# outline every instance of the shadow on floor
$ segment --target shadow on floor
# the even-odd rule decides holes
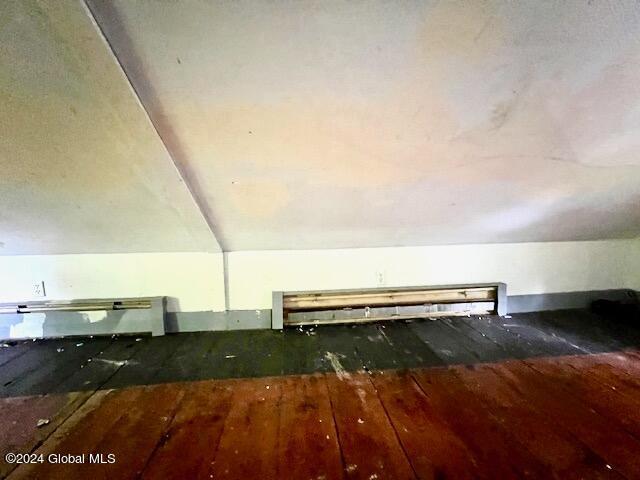
[[[611,352],[640,346],[640,330],[636,321],[623,315],[603,316],[580,310],[518,314],[502,317],[494,316],[442,318],[352,326],[326,326],[290,329],[281,332],[268,330],[209,332],[170,334],[163,337],[116,337],[51,339],[33,342],[9,343],[0,349],[0,398],[116,388],[173,382],[228,378],[243,378],[301,374],[339,370],[347,371],[401,369],[461,364],[467,365],[512,359]]]

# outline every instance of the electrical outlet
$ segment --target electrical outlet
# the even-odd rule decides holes
[[[35,297],[44,297],[46,296],[44,280],[33,284],[32,292]]]

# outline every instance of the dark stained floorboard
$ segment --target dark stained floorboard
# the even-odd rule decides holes
[[[109,380],[104,386],[104,388],[120,388],[133,385],[147,385],[155,383],[162,369],[170,365],[170,360],[190,338],[188,335],[177,335],[143,339],[141,336],[139,341],[144,342],[131,357]]]
[[[226,383],[194,382],[185,389],[184,396],[171,423],[151,456],[147,461],[141,479],[166,479],[207,478],[212,467],[218,445],[231,404],[233,392],[232,386]]]
[[[52,453],[115,453],[118,459],[115,465],[16,465],[0,464],[0,478],[11,472],[11,478],[252,478],[640,478],[640,328],[633,321],[599,317],[581,310],[527,314],[391,322],[358,326],[339,325],[274,331],[203,332],[152,337],[110,337],[9,343],[0,349],[0,453],[14,451]],[[37,428],[40,418],[50,423]]]
[[[378,394],[393,424],[405,452],[419,478],[450,478],[461,479],[494,478],[479,469],[477,458],[466,444],[450,427],[434,407],[433,402],[420,388],[409,374],[391,375],[383,372],[374,374],[373,381]]]
[[[442,319],[441,324],[453,330],[457,338],[461,338],[460,342],[466,349],[474,354],[478,358],[480,362],[491,362],[503,360],[510,358],[509,352],[496,342],[486,335],[478,331],[463,321],[463,318],[454,318],[450,319]]]
[[[93,408],[84,405],[33,453],[41,454],[47,459],[49,455],[59,453],[78,454],[94,452],[101,441],[126,412],[129,408],[133,407],[140,398],[144,388],[138,387],[111,392],[101,392],[101,401],[93,405],[90,400],[86,402]],[[20,464],[11,477],[21,479],[42,478],[71,478],[70,470],[77,467],[73,465],[60,465],[48,462],[33,464]]]
[[[414,377],[427,397],[432,400],[434,408],[450,427],[465,443],[477,459],[482,471],[493,471],[496,478],[550,478],[550,469],[527,451],[508,431],[508,427],[496,422],[490,411],[483,407],[478,398],[448,369],[427,369],[413,372]]]
[[[332,364],[331,357],[337,359],[341,367],[347,371],[355,371],[362,370],[363,366],[362,361],[356,350],[357,337],[361,337],[365,334],[359,330],[361,328],[343,325],[327,326],[326,330],[323,328],[314,329],[315,335],[309,335],[317,337],[317,344],[319,348],[317,354],[321,356],[321,359],[323,371],[333,371],[335,366]]]
[[[621,427],[636,438],[640,440],[640,397],[631,397],[623,394],[588,377],[576,373],[574,369],[568,369],[562,364],[550,358],[533,362],[526,362],[530,367],[538,372],[547,379],[562,387],[567,393],[578,398],[584,403],[610,421],[613,429]]]
[[[89,366],[93,360],[97,356],[114,341],[110,338],[97,338],[89,342],[77,341],[66,346],[64,351],[59,352],[47,361],[41,364],[27,375],[22,375],[14,379],[10,385],[6,386],[5,393],[10,396],[44,394],[55,391],[57,387]],[[67,387],[75,387],[79,390],[83,390],[82,386],[70,383]]]
[[[367,374],[354,373],[347,376],[327,375],[330,396],[344,462],[346,478],[361,479],[412,479],[416,477],[411,465],[403,450],[393,426]]]
[[[415,322],[409,325],[409,329],[419,337],[441,360],[444,364],[473,364],[482,360],[478,355],[468,348],[468,339],[464,336],[459,334],[439,321],[426,320],[426,321]]]
[[[614,425],[570,393],[566,392],[553,381],[541,375],[531,368],[523,368],[517,362],[506,362],[490,367],[501,375],[542,413],[549,416],[560,426],[570,432],[593,451],[606,460],[612,470],[628,478],[635,478],[640,470],[640,458],[637,454],[640,450],[640,444],[632,435]]]
[[[615,353],[608,355],[593,355],[564,358],[563,364],[572,368],[572,371],[583,375],[587,375],[589,378],[617,391],[621,394],[635,399],[640,393],[640,371],[636,373],[627,371],[631,365],[637,364],[626,354]]]
[[[458,319],[469,327],[478,332],[503,348],[509,358],[519,359],[545,355],[546,353],[525,338],[513,331],[510,331],[502,327],[500,319],[493,317],[471,317]]]
[[[544,323],[541,319],[542,313],[535,312],[509,316],[511,318],[497,317],[493,317],[492,321],[499,326],[518,335],[532,345],[532,350],[538,352],[542,355],[568,355],[589,353],[588,349],[580,345],[573,343],[562,337],[557,335],[556,331]],[[614,344],[611,348],[616,348]]]
[[[345,472],[327,384],[323,374],[299,377],[285,377],[282,383],[282,395],[280,405],[280,416],[278,454],[278,473],[281,478],[301,478],[335,480],[344,478]]]
[[[218,479],[278,478],[278,432],[280,420],[279,406],[282,395],[283,379],[267,377],[255,380],[237,380],[233,387],[232,407],[227,415],[222,433],[210,471],[211,478]]]
[[[81,464],[71,470],[68,478],[74,478],[109,479],[113,478],[124,479],[134,479],[139,477],[158,444],[163,438],[185,394],[185,384],[164,384],[156,387],[151,386],[143,387],[143,392],[133,404],[123,405],[125,412],[90,452],[100,454],[105,458],[111,453],[118,460],[107,469],[101,464]]]
[[[472,369],[460,367],[453,367],[455,373],[474,394],[484,403],[486,408],[496,419],[498,423],[509,428],[509,432],[536,458],[550,468],[556,478],[566,479],[603,478],[622,478],[606,467],[606,462],[566,430],[559,428],[557,424],[545,414],[535,411],[531,406],[529,400],[514,389],[495,372],[484,365]]]
[[[24,354],[31,350],[30,345],[26,342],[0,342],[0,367],[6,363],[14,359],[19,356]]]
[[[378,325],[373,324],[366,325],[364,329],[359,329],[359,334],[354,336],[354,347],[357,356],[363,369],[369,371],[391,369],[398,369],[403,367],[403,359],[406,355],[397,349],[386,334],[384,325]]]
[[[422,367],[442,365],[471,364],[502,359],[523,359],[543,356],[580,355],[594,351],[620,351],[621,346],[634,348],[634,338],[640,338],[640,327],[627,321],[623,326],[584,311],[560,311],[555,318],[553,312],[514,315],[510,318],[494,316],[389,322],[355,327],[346,325],[294,328],[282,332],[267,330],[184,333],[155,337],[120,337],[116,339],[116,352],[111,359],[107,344],[111,338],[73,339],[59,339],[31,342],[21,342],[14,346],[0,348],[6,363],[0,367],[0,397],[27,394],[49,393],[52,380],[57,392],[84,389],[79,383],[80,378],[90,378],[85,390],[91,390],[99,380],[90,381],[91,375],[77,374],[80,367],[87,368],[94,359],[106,365],[106,361],[124,362],[103,388],[108,388],[178,381],[186,381],[222,378],[243,378],[333,371],[327,352],[340,360],[341,367],[348,371]],[[91,371],[110,371],[92,366]],[[131,356],[123,348],[133,349]],[[621,342],[620,337],[623,332],[626,340]],[[79,381],[66,381],[72,376]]]
[[[37,382],[37,379],[31,380],[32,376],[37,378],[42,376],[43,370],[50,370],[55,367],[56,371],[55,379],[61,379],[69,375],[70,368],[65,368],[61,372],[61,367],[71,367],[75,370],[87,360],[86,355],[87,349],[76,347],[77,343],[93,343],[93,340],[63,339],[30,342],[29,351],[12,359],[0,368],[0,397],[43,393],[35,391],[30,391],[26,388],[21,388],[20,385],[31,385]],[[103,343],[104,339],[94,339]]]
[[[407,326],[414,322],[395,321],[384,325],[379,325],[382,334],[393,347],[398,355],[402,367],[407,368],[438,366],[445,364],[441,358],[418,336]]]
[[[114,339],[107,347],[103,346],[95,355],[91,357],[91,362],[85,362],[83,368],[78,369],[71,375],[54,385],[50,390],[55,393],[60,393],[77,391],[94,390],[101,388],[117,373],[119,369],[126,365],[149,338],[137,342],[136,337],[127,336]]]

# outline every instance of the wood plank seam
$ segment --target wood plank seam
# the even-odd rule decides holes
[[[371,379],[371,374],[367,371],[367,378],[373,389],[376,393],[376,395],[380,403],[388,421],[391,426],[398,444],[402,450],[405,456],[407,461],[411,468],[416,479],[419,478],[414,465],[404,446],[398,433],[396,426],[392,420],[387,408],[382,399],[375,384]]]
[[[640,442],[640,437],[635,432],[631,431],[617,419],[612,419],[607,415],[602,413],[599,407],[591,403],[587,403],[582,397],[575,395],[572,389],[566,386],[564,382],[555,382],[558,387],[574,400],[586,408],[590,409],[605,421],[615,423],[618,427],[618,428],[623,430],[628,434]],[[535,365],[526,360],[522,362],[529,368],[540,375],[544,376],[544,373],[537,369]]]
[[[138,479],[142,477],[145,471],[149,465],[150,460],[154,457],[154,455],[160,446],[168,440],[168,437],[166,437],[167,432],[169,431],[177,413],[185,400],[186,394],[183,394],[180,399],[175,406],[173,410],[169,420],[166,424],[166,429],[162,431],[162,432],[155,445],[149,454],[142,468],[136,477]]]
[[[343,453],[342,443],[340,439],[340,432],[338,428],[338,423],[336,419],[334,405],[332,397],[329,391],[329,386],[326,380],[326,376],[329,375],[325,373],[323,376],[324,381],[325,381],[328,394],[328,397],[331,408],[331,412],[336,436],[339,448],[342,465],[342,473],[346,472],[346,468],[347,464],[344,457],[344,451]]]
[[[125,364],[121,364],[101,383],[91,390],[91,393],[71,411],[64,418],[55,428],[39,441],[31,448],[29,454],[34,452],[48,441],[58,430],[62,428],[69,419],[86,404],[95,397],[95,396],[101,389]],[[18,464],[13,464],[7,473],[8,476],[14,471]],[[112,343],[108,345],[114,344]]]

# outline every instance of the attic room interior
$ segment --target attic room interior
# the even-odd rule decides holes
[[[496,479],[501,478],[640,479],[640,4],[632,0],[393,0],[4,0],[0,10],[0,479]]]

